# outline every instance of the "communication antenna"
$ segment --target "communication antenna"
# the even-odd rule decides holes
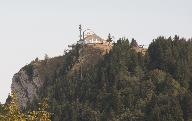
[[[80,36],[80,41],[82,37],[82,27],[80,23],[79,28],[80,34],[79,38]]]
[[[82,33],[82,27],[80,23],[79,27],[80,37],[79,35],[80,39],[81,42],[82,39],[82,35],[83,37],[83,41],[84,39],[84,30],[83,32],[83,36]],[[80,78],[82,81],[82,65],[80,64]],[[79,63],[80,63],[80,58],[78,59]],[[78,53],[80,54],[79,50]]]

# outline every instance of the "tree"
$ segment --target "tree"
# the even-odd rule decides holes
[[[51,116],[51,113],[47,112],[46,110],[48,107],[47,99],[45,99],[39,104],[40,106],[38,109],[38,111],[32,111],[27,114],[24,113],[20,111],[19,107],[17,103],[17,100],[16,95],[13,91],[10,96],[11,97],[10,101],[3,106],[1,107],[3,108],[1,112],[0,113],[0,121],[52,121],[50,120]]]
[[[107,42],[112,42],[113,41],[110,33],[108,35]]]
[[[130,45],[132,47],[139,47],[138,43],[137,42],[133,37]]]
[[[186,94],[182,96],[181,105],[183,110],[184,120],[187,121],[192,121],[192,96],[190,94]]]
[[[4,105],[3,108],[2,114],[0,114],[0,121],[6,121],[4,120],[11,121],[26,121],[25,115],[21,112],[20,112],[19,108],[17,104],[16,94],[14,92],[10,95],[11,97],[11,101],[7,104]]]
[[[29,115],[27,117],[28,120],[31,121],[51,121],[50,117],[51,119],[51,113],[50,113],[46,111],[48,107],[48,101],[47,103],[48,99],[46,98],[44,99],[43,99],[42,103],[39,103],[39,107],[37,111],[35,111],[29,112]]]

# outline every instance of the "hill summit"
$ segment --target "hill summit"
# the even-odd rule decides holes
[[[102,57],[112,49],[112,44],[99,44],[95,43],[95,44],[75,45],[70,52],[66,53],[66,55],[53,58],[45,58],[45,60],[40,60],[42,61],[36,60],[32,61],[29,65],[27,65],[20,70],[19,72],[14,75],[11,87],[12,91],[16,92],[17,96],[18,96],[19,104],[21,108],[26,108],[27,104],[32,102],[34,99],[39,98],[37,91],[42,87],[46,80],[46,78],[50,77],[56,73],[62,66],[69,66],[66,68],[70,68],[66,76],[70,77],[77,73],[81,73],[81,71],[85,72],[86,70],[87,69],[96,64],[104,58]],[[69,60],[64,60],[66,59],[72,59],[69,61],[71,61],[70,65],[63,65]],[[72,56],[69,58],[65,57],[67,56]]]
[[[173,38],[158,37],[150,44],[148,50],[138,45],[135,40],[131,42],[125,38],[121,38],[115,42],[112,43],[109,36],[105,42],[88,37],[89,41],[81,40],[82,43],[78,43],[70,46],[72,48],[62,56],[51,58],[46,57],[45,60],[40,60],[36,59],[29,64],[22,68],[19,72],[14,75],[11,88],[17,95],[20,108],[23,112],[36,108],[39,102],[44,98],[48,99],[49,108],[48,111],[53,113],[52,120],[55,121],[155,121],[190,121],[192,118],[192,66],[192,39],[187,40],[176,36]]]

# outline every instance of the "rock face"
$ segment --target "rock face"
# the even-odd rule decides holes
[[[24,108],[26,107],[28,102],[29,102],[29,103],[33,101],[34,97],[38,98],[37,91],[43,84],[43,81],[40,79],[38,71],[36,68],[33,68],[32,72],[33,72],[32,76],[28,74],[26,70],[23,67],[20,71],[13,76],[11,87],[11,90],[15,92],[17,96],[19,105],[20,108]]]

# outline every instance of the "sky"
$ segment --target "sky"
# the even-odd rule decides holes
[[[0,0],[0,102],[4,103],[11,89],[11,83],[13,75],[19,71],[24,65],[28,64],[37,57],[43,60],[45,53],[50,57],[58,56],[63,54],[64,49],[67,49],[67,45],[74,43],[78,40],[79,33],[78,26],[81,23],[84,29],[88,28],[92,29],[95,33],[106,39],[109,32],[116,39],[121,37],[134,38],[141,44],[149,45],[151,41],[161,35],[166,37],[173,36],[176,34],[182,37],[188,38],[192,37],[192,0]]]

